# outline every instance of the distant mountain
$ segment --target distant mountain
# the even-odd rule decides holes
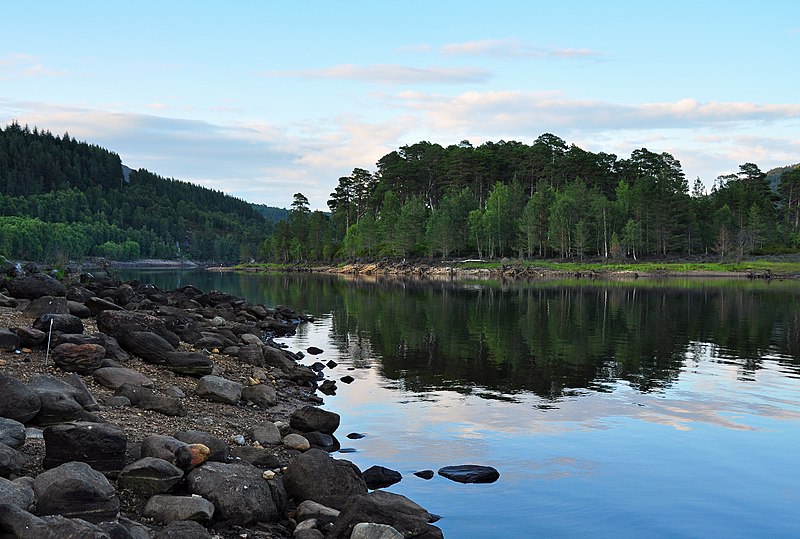
[[[39,261],[54,261],[76,259],[88,256],[101,256],[117,259],[188,257],[197,260],[234,262],[254,258],[259,247],[272,232],[272,221],[267,220],[247,202],[214,190],[173,179],[164,178],[144,169],[133,170],[122,164],[119,155],[97,146],[75,140],[66,133],[61,137],[14,123],[0,130],[0,254],[10,257]]]
[[[800,167],[800,163],[797,164],[784,166],[785,167],[780,167],[769,170],[766,174],[766,178],[770,185],[770,187],[773,192],[777,192],[781,176],[784,172],[792,169]]]
[[[264,217],[266,221],[275,224],[288,218],[289,213],[288,209],[269,206],[261,204],[251,204],[255,211],[256,211]]]

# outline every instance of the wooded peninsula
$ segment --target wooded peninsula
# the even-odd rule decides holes
[[[531,145],[513,141],[487,142],[475,147],[466,140],[446,147],[428,141],[405,146],[378,159],[375,172],[357,168],[339,181],[328,202],[330,212],[312,211],[304,194],[296,193],[290,209],[260,207],[215,190],[125,167],[117,154],[97,146],[13,123],[0,131],[0,252],[9,257],[57,263],[91,256],[130,261],[141,258],[186,259],[220,262],[333,263],[356,259],[404,260],[410,258],[547,259],[580,261],[587,258],[625,261],[696,257],[721,261],[740,260],[749,256],[800,252],[800,164],[762,172],[754,162],[740,165],[738,173],[717,177],[708,191],[699,177],[689,184],[676,157],[640,148],[627,157],[586,151],[551,134],[540,135]]]

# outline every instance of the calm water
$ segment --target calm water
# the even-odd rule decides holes
[[[443,517],[438,524],[448,537],[800,537],[800,283],[676,280],[607,283],[576,280],[540,283],[376,281],[305,275],[258,275],[198,272],[130,272],[123,275],[170,288],[186,284],[232,292],[253,302],[285,305],[314,315],[318,322],[302,326],[296,337],[283,340],[296,351],[315,344],[326,352],[307,361],[335,359],[341,365],[328,374],[336,379],[349,373],[357,380],[326,400],[325,408],[341,413],[340,441],[355,452],[342,455],[364,469],[376,463],[403,472],[403,481],[387,490],[403,494]],[[414,471],[468,463],[495,466],[502,477],[492,485],[460,485],[437,476],[428,482],[411,475]],[[361,440],[346,439],[350,431],[368,435]]]

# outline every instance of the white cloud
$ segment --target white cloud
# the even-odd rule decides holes
[[[261,74],[270,77],[286,77],[332,79],[355,80],[383,84],[450,84],[479,83],[486,82],[490,77],[488,70],[477,68],[427,67],[416,67],[393,64],[381,64],[360,66],[352,64],[344,64],[324,68],[287,71],[269,71]]]
[[[575,48],[546,47],[527,44],[515,39],[497,39],[493,40],[483,40],[446,44],[441,47],[441,53],[448,55],[473,55],[497,57],[526,58],[541,58],[570,59],[599,57],[603,55],[589,49]]]
[[[47,67],[41,64],[37,58],[31,55],[22,53],[8,53],[0,57],[0,81],[16,80],[20,79],[44,77],[50,78],[67,76],[68,72],[64,70],[55,69]]]

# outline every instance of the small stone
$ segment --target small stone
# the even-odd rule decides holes
[[[353,376],[347,375],[340,378],[340,380],[344,383],[349,384],[353,382],[354,380]]]
[[[414,472],[414,475],[423,479],[428,480],[432,479],[434,476],[434,472],[431,470],[422,470],[420,471]]]
[[[283,445],[288,448],[297,450],[302,452],[306,451],[310,449],[310,442],[306,438],[298,434],[292,433],[287,435],[283,439]]]
[[[360,433],[350,433],[345,436],[349,439],[361,439],[365,437],[367,435]]]
[[[275,478],[277,474],[273,471],[271,470],[267,470],[263,472],[262,477],[266,480],[270,480]]]
[[[338,364],[336,361],[330,360],[329,360],[326,364],[329,369],[332,369],[339,365]]]
[[[438,474],[450,480],[462,483],[494,483],[499,477],[499,472],[495,469],[489,466],[471,465],[460,465],[456,466],[447,466],[438,470]]]
[[[245,445],[245,439],[244,435],[240,434],[232,436],[231,435],[230,441],[235,444],[241,446]]]
[[[322,354],[323,350],[317,347],[313,346],[307,348],[307,353],[314,355]]]

